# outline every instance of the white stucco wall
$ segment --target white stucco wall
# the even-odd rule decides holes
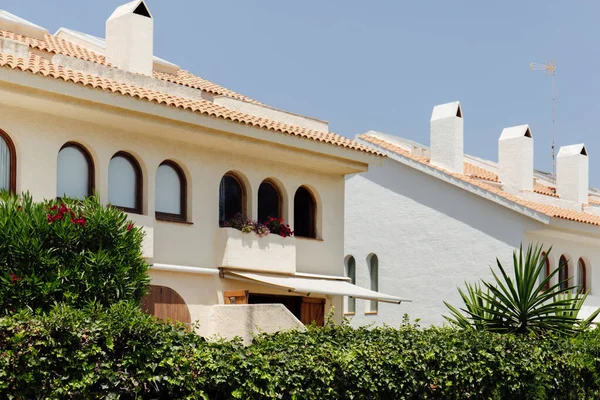
[[[366,173],[348,177],[346,184],[346,199],[345,254],[355,256],[357,281],[358,286],[369,287],[367,257],[374,253],[379,257],[379,291],[409,299],[413,302],[397,305],[380,303],[378,315],[366,315],[368,301],[357,300],[355,316],[351,317],[352,324],[359,325],[373,323],[399,325],[405,312],[412,318],[420,318],[423,325],[444,323],[443,315],[447,313],[443,300],[459,306],[461,300],[456,289],[465,282],[491,277],[490,266],[495,265],[496,256],[510,266],[513,249],[526,239],[525,232],[539,230],[544,225],[469,192],[387,158],[382,167],[373,167]]]

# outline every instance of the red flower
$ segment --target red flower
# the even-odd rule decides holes
[[[12,280],[13,284],[15,284],[19,281],[19,277],[15,274],[14,273],[10,273],[10,277]]]
[[[62,216],[63,215],[69,211],[70,211],[64,203],[62,203],[60,207],[59,212]]]
[[[49,208],[50,211],[54,211],[58,210],[58,206],[56,205],[53,206]]]
[[[134,226],[133,222],[132,224],[131,222],[127,227],[127,231],[131,231],[131,230]]]
[[[76,219],[72,219],[71,222],[78,225],[83,226],[87,225],[86,224],[86,220],[83,218],[78,218]]]

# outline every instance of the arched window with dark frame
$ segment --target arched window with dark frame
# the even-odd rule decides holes
[[[187,183],[184,173],[177,163],[167,160],[159,165],[156,175],[155,215],[157,219],[177,221],[186,221],[187,195]]]
[[[550,261],[545,252],[541,253],[542,258],[546,256],[545,264],[543,268],[541,270],[539,276],[539,283],[541,284],[550,274]],[[550,281],[548,281],[544,286],[545,290],[549,289],[550,285]]]
[[[219,222],[221,226],[226,222],[230,220],[237,214],[245,215],[246,213],[245,205],[246,201],[246,194],[244,185],[238,176],[231,172],[229,172],[221,178],[219,189]]]
[[[141,214],[142,212],[142,191],[143,179],[141,169],[138,162],[131,154],[122,151],[115,154],[109,163],[108,184],[108,199],[110,204],[119,208],[127,212]]]
[[[356,259],[352,256],[348,256],[346,260],[345,271],[347,277],[351,279],[351,283],[355,285],[356,283]],[[347,301],[346,312],[348,314],[355,314],[356,310],[356,299],[353,297],[347,297]]]
[[[76,199],[83,199],[92,195],[94,191],[94,176],[95,176],[93,159],[87,149],[83,146],[74,142],[67,142],[61,149],[58,154],[57,167],[57,198],[66,197]]]
[[[305,187],[303,186],[298,188],[294,197],[294,232],[296,237],[316,238],[316,203],[313,194]]]
[[[579,293],[583,294],[587,293],[587,286],[586,282],[587,278],[587,273],[585,261],[584,262],[583,258],[579,258],[578,262],[577,271],[577,293]]]
[[[370,290],[377,292],[379,289],[379,265],[378,258],[376,254],[371,254],[368,258],[369,273],[370,281]],[[378,302],[373,300],[369,301],[369,312],[374,313],[378,312]]]
[[[269,217],[277,218],[281,218],[282,214],[282,203],[280,191],[273,181],[269,180],[264,180],[261,184],[258,191],[258,222],[263,223],[267,222]]]
[[[0,129],[0,191],[4,190],[15,193],[16,189],[16,152],[14,144],[6,132]]]
[[[565,289],[570,286],[568,281],[567,281],[569,277],[569,268],[568,261],[565,255],[561,255],[560,259],[559,266],[558,280],[560,284],[560,289]]]

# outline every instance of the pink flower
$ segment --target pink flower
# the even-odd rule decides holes
[[[131,231],[131,230],[134,226],[133,222],[132,224],[131,222],[127,227],[127,231]]]

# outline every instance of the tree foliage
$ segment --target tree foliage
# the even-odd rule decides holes
[[[551,251],[542,252],[542,247],[529,245],[525,253],[522,248],[513,253],[513,272],[512,277],[497,259],[498,274],[492,269],[494,281],[490,282],[483,280],[479,283],[466,285],[466,290],[458,289],[464,305],[460,310],[445,302],[451,313],[446,319],[453,324],[462,328],[494,331],[501,333],[531,333],[540,334],[551,332],[567,334],[588,328],[595,317],[600,313],[600,309],[584,320],[578,318],[579,312],[587,297],[587,294],[573,294],[577,287],[567,285],[570,278],[552,285],[552,279],[566,265],[560,265],[549,273],[544,279],[539,279],[546,266],[546,261]]]
[[[127,220],[126,214],[116,208],[100,206],[98,199],[94,197],[82,201],[64,200],[55,200],[44,202],[34,202],[28,194],[19,197],[5,194],[0,194],[0,315],[26,308],[34,310],[48,310],[56,303],[62,303],[82,308],[91,301],[105,306],[124,300],[137,303],[144,296],[149,280],[147,273],[148,266],[142,257],[141,248],[144,233]]]

